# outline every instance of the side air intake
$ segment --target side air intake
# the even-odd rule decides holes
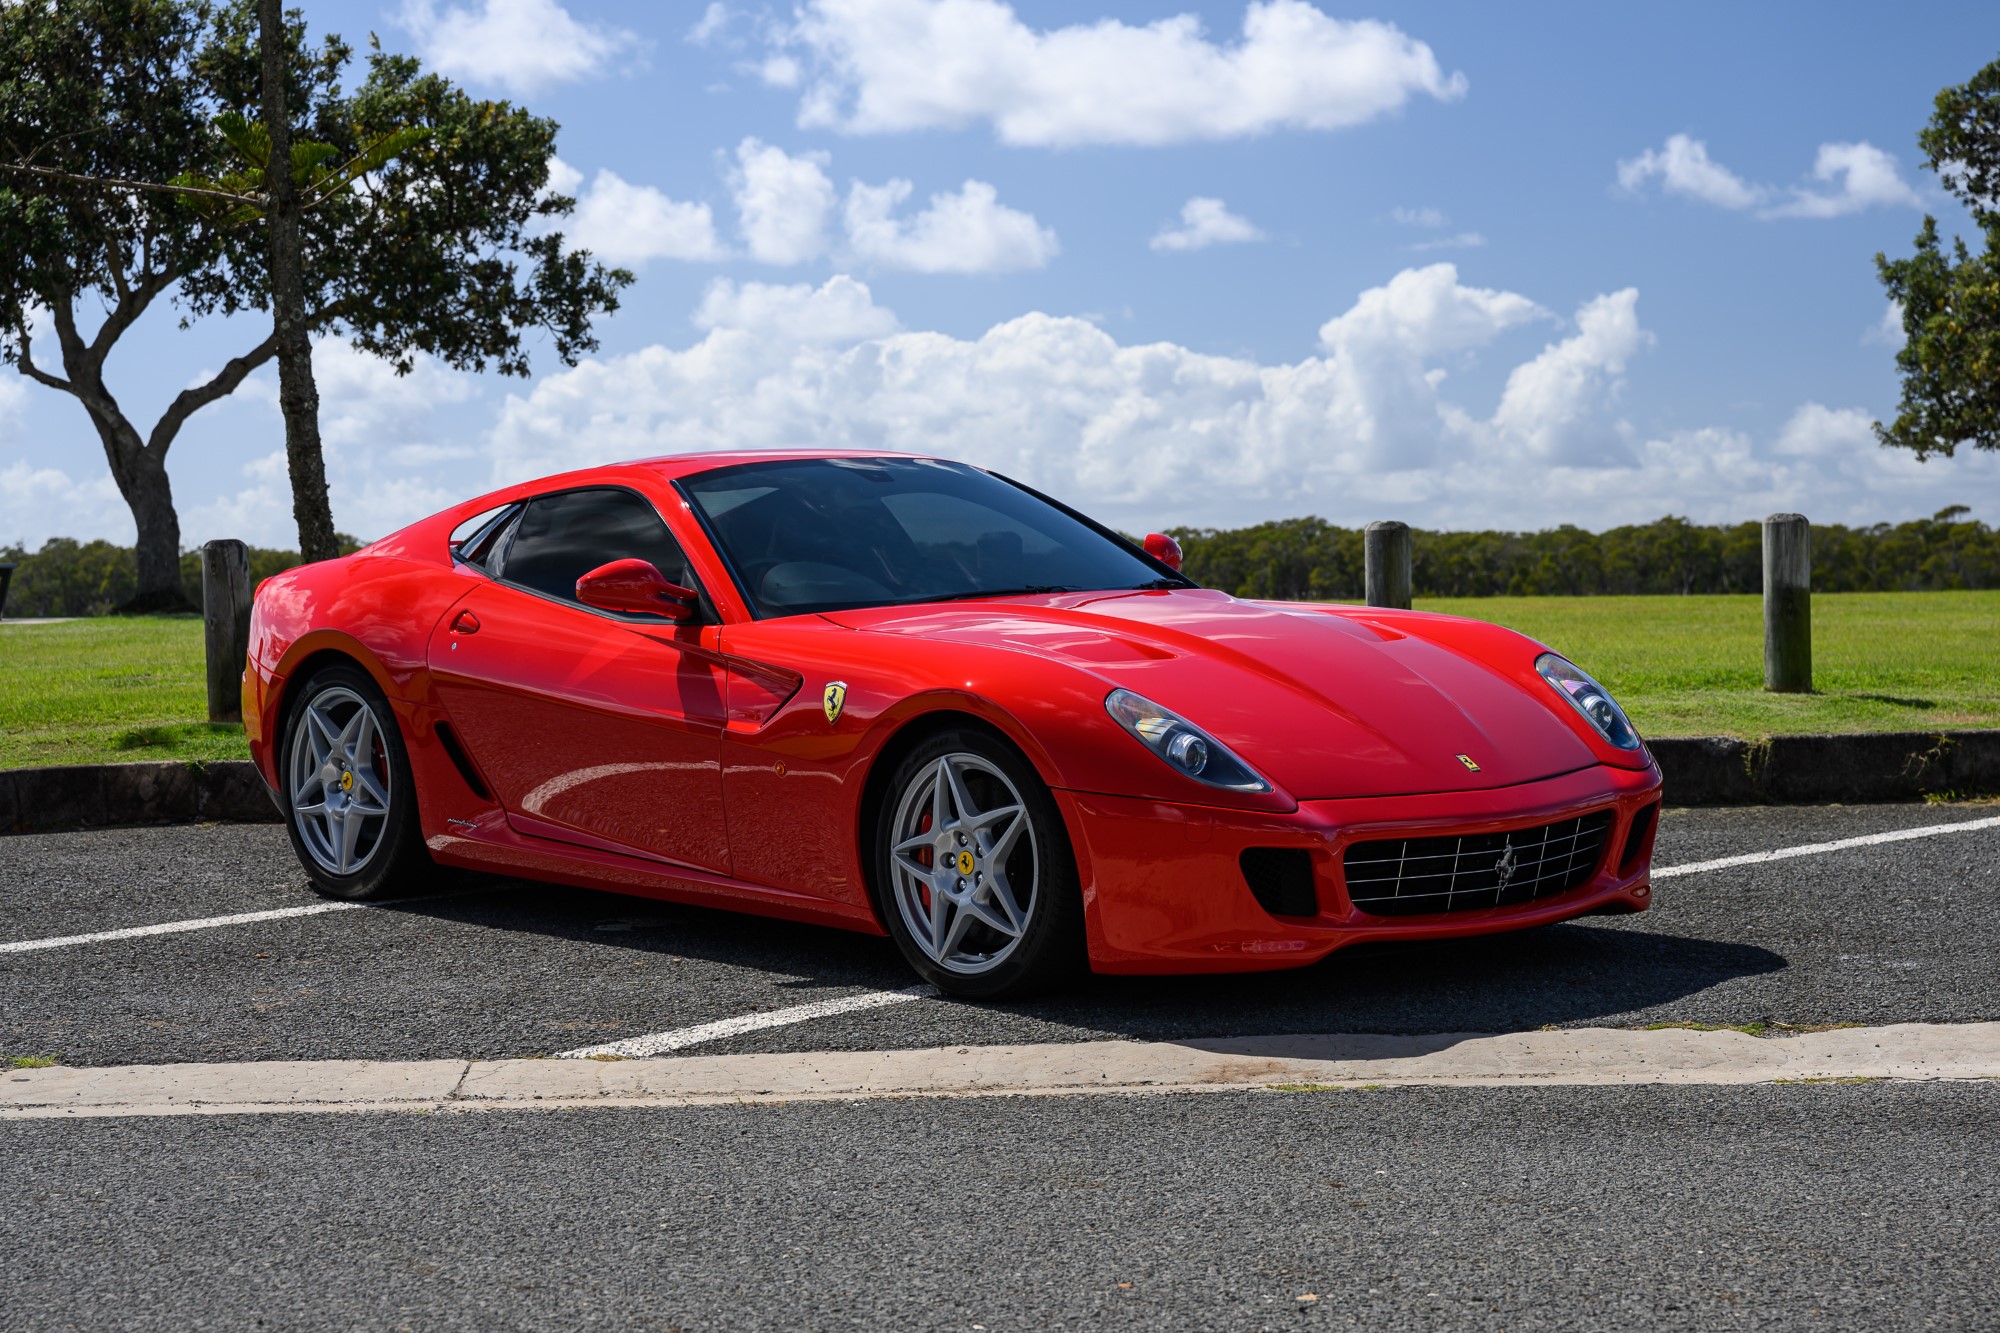
[[[1242,851],[1238,862],[1250,890],[1263,909],[1274,916],[1308,917],[1317,915],[1319,910],[1311,852],[1301,848],[1252,848]]]
[[[482,800],[492,801],[492,795],[449,723],[439,722],[434,728],[440,744],[470,790]]]

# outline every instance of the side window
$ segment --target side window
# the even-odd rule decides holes
[[[498,557],[503,548],[506,534],[523,507],[517,504],[500,507],[469,520],[451,538],[451,548],[456,559],[492,574],[497,567]]]
[[[577,579],[613,559],[636,558],[650,562],[670,581],[692,587],[684,554],[650,503],[630,491],[605,489],[569,492],[532,499],[514,527],[505,551],[500,578],[545,595],[574,602]]]

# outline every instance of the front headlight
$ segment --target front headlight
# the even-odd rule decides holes
[[[1224,745],[1176,714],[1126,689],[1115,689],[1104,701],[1110,715],[1150,750],[1181,773],[1207,785],[1226,790],[1258,793],[1271,791],[1270,785]]]
[[[1624,713],[1602,686],[1572,663],[1554,653],[1546,653],[1537,658],[1535,666],[1539,674],[1590,722],[1611,745],[1624,750],[1639,750],[1641,739]]]

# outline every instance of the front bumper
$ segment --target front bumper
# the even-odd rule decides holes
[[[1105,973],[1184,973],[1265,970],[1307,965],[1348,944],[1374,939],[1433,939],[1522,929],[1590,913],[1640,911],[1651,903],[1649,875],[1656,818],[1633,822],[1660,800],[1660,772],[1599,766],[1515,787],[1434,795],[1308,801],[1289,814],[1270,814],[1058,790],[1085,896],[1087,940],[1092,968]],[[1593,874],[1575,889],[1519,905],[1385,918],[1357,911],[1348,900],[1341,867],[1348,845],[1365,839],[1507,832],[1605,810],[1612,811],[1612,827]],[[1274,916],[1258,903],[1239,864],[1242,851],[1251,848],[1303,848],[1311,854],[1318,911],[1310,916]]]

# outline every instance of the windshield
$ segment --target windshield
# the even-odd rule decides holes
[[[1131,546],[1030,492],[972,467],[942,460],[801,458],[720,468],[681,481],[759,617],[1022,592],[1116,589],[1182,584]]]

